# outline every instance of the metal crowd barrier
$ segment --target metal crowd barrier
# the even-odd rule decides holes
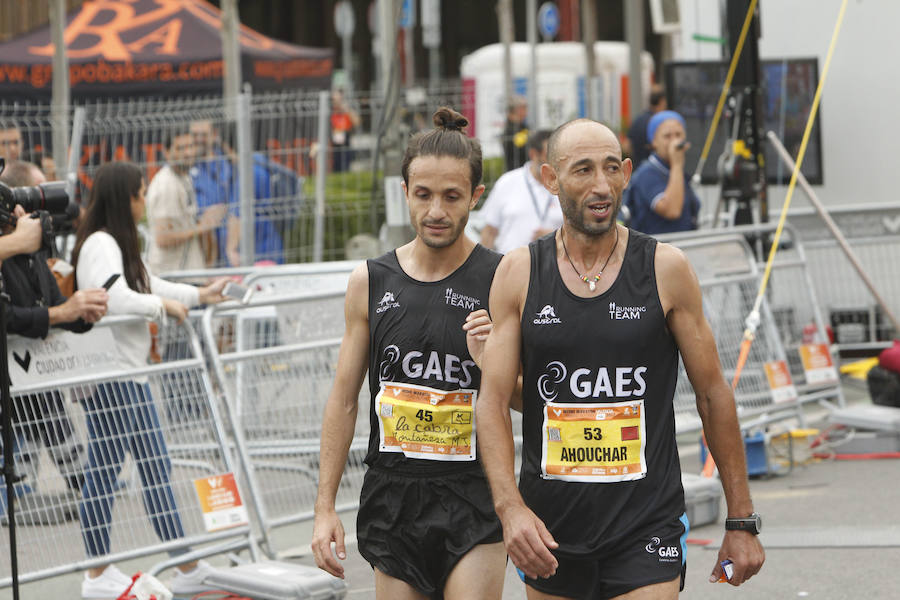
[[[805,328],[809,342],[826,342],[827,336],[815,293],[806,266],[803,248],[793,231],[787,228],[792,245],[791,250],[776,256],[768,290],[760,309],[760,324],[735,392],[735,402],[744,428],[774,416],[794,416],[802,421],[801,405],[808,402],[834,400],[843,407],[843,395],[838,381],[821,384],[806,383],[798,352]],[[704,311],[714,334],[725,379],[730,383],[734,376],[746,325],[745,320],[753,307],[759,288],[761,268],[745,236],[769,234],[775,227],[763,225],[662,236],[661,240],[677,245],[685,254],[697,273],[703,297]],[[676,429],[680,434],[701,429],[694,393],[681,363],[675,397]],[[789,367],[799,397],[794,401],[779,403],[774,401],[765,370],[765,363],[783,359]]]
[[[278,553],[271,540],[272,528],[312,519],[317,488],[322,414],[333,380],[344,324],[342,292],[274,296],[262,293],[246,305],[221,305],[208,308],[203,317],[203,333],[212,352],[211,361],[226,401],[226,409],[264,546],[271,557]],[[354,439],[337,498],[338,510],[351,510],[357,508],[365,467],[363,463],[369,436],[369,387],[364,383],[361,391]],[[235,331],[234,342],[227,348],[217,341],[223,328]]]
[[[806,250],[808,269],[827,324],[831,329],[840,350],[871,352],[888,346],[900,332],[896,331],[858,275],[819,215],[809,207],[790,211],[789,221]],[[829,208],[829,214],[842,232],[871,280],[895,316],[900,315],[900,267],[896,258],[900,253],[900,203],[855,203]]]
[[[118,362],[114,326],[148,322],[132,317],[106,317],[87,334],[53,333],[44,341],[10,337],[14,406],[17,469],[27,477],[15,486],[19,496],[16,505],[18,564],[22,583],[162,552],[179,553],[193,549],[192,556],[207,556],[246,547],[256,554],[248,523],[232,516],[216,525],[202,508],[195,481],[204,479],[215,488],[224,474],[235,472],[226,444],[226,438],[197,336],[188,323],[178,325],[170,320],[161,325],[157,343],[163,361],[136,369],[124,367]],[[8,538],[0,535],[0,572],[10,574]],[[10,586],[12,577],[3,576],[0,586]]]

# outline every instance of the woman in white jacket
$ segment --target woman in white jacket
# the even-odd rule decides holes
[[[117,476],[128,453],[132,455],[140,475],[145,509],[159,538],[166,541],[183,537],[184,531],[170,480],[171,467],[158,413],[146,381],[117,381],[97,385],[93,394],[84,401],[88,433],[88,455],[80,511],[82,534],[89,557],[105,556],[110,552],[110,526]],[[114,273],[122,276],[109,288],[108,315],[137,315],[158,321],[165,314],[181,322],[187,315],[188,306],[221,302],[224,278],[202,288],[165,281],[149,273],[141,260],[136,223],[143,218],[145,185],[140,169],[132,163],[118,162],[103,165],[96,173],[88,206],[82,217],[72,257],[78,289],[100,288]],[[115,325],[114,333],[121,357],[130,369],[147,366],[151,346],[151,337],[146,322]],[[86,571],[82,587],[82,598],[117,598],[132,581],[111,564]],[[206,589],[199,585],[210,567],[204,563],[186,563],[174,577],[172,588],[184,594]]]

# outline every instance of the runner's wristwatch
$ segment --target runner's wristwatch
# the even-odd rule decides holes
[[[761,517],[757,512],[753,512],[748,518],[727,518],[725,524],[726,530],[738,530],[750,532],[755,535],[759,535],[762,525],[762,521]]]

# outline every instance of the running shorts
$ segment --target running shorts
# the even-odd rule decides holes
[[[684,514],[678,519],[632,538],[633,542],[621,545],[602,557],[571,558],[557,555],[559,565],[556,574],[547,579],[533,579],[520,575],[526,584],[541,592],[579,600],[604,600],[624,594],[638,588],[675,579],[680,576],[680,589],[683,590],[686,566],[686,540],[689,530],[687,518]]]
[[[477,545],[502,542],[501,524],[495,513],[489,487],[480,467],[444,475],[400,475],[375,467],[365,473],[357,519],[357,536],[360,553],[372,566],[388,576],[404,581],[423,594],[440,598],[449,575],[461,558]]]

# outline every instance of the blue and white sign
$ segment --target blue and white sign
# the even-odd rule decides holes
[[[402,29],[409,29],[415,26],[416,21],[415,4],[414,0],[403,0],[402,8],[399,25]]]
[[[549,1],[543,3],[540,7],[538,13],[538,29],[545,41],[549,41],[555,37],[559,30],[561,21],[559,9],[555,3]]]

